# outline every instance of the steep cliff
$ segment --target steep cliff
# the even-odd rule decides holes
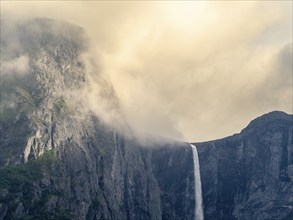
[[[87,42],[82,29],[64,22],[38,18],[10,26],[1,21],[2,30],[1,41],[1,62],[0,167],[0,219],[131,219],[135,220],[142,219],[194,219],[194,184],[192,151],[189,144],[172,141],[154,141],[145,146],[135,139],[129,129],[126,134],[108,125],[88,108],[82,97],[90,82],[86,63],[82,55],[87,51]],[[292,116],[281,112],[273,112],[255,120],[239,134],[219,140],[196,144],[199,155],[202,184],[205,219],[292,219],[293,144],[292,131]],[[103,105],[101,98],[111,98],[113,108],[119,108],[113,89],[103,81],[97,105]]]
[[[219,140],[202,143],[197,143],[201,167],[203,198],[205,214],[205,219],[221,219],[225,220],[232,219],[256,219],[260,220],[275,219],[292,219],[293,215],[293,127],[292,115],[281,112],[273,112],[262,116],[254,120],[239,134]]]
[[[194,205],[193,190],[192,159],[189,146],[183,143],[155,144],[156,148],[146,148],[133,139],[129,133],[126,137],[115,129],[108,126],[87,108],[82,101],[83,97],[79,98],[89,83],[85,64],[82,55],[87,49],[83,31],[78,27],[63,22],[38,18],[21,23],[11,27],[4,27],[5,33],[1,43],[1,55],[3,54],[4,71],[2,75],[1,99],[0,192],[0,219],[157,219],[192,219]],[[113,99],[114,95],[108,85],[103,84],[104,93]],[[25,64],[26,68],[21,69],[11,66]]]

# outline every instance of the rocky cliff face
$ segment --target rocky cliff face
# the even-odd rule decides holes
[[[63,22],[58,22],[47,19],[34,19],[15,26],[12,33],[19,38],[13,39],[5,35],[1,44],[1,52],[6,69],[2,76],[4,86],[1,89],[1,103],[0,206],[0,219],[164,219],[191,219],[193,215],[194,198],[193,193],[192,159],[189,146],[182,143],[158,144],[154,151],[144,147],[129,135],[125,137],[116,130],[107,126],[94,114],[87,110],[78,97],[89,83],[85,71],[85,64],[80,56],[86,49],[82,29]],[[21,72],[16,68],[10,68],[14,64],[21,65],[20,57],[25,57],[28,61],[26,70]],[[13,46],[16,42],[19,44],[17,48]]]
[[[272,112],[254,120],[239,134],[219,140],[197,144],[199,153],[201,169],[203,192],[203,199],[206,219],[260,219],[293,219],[293,141],[292,137],[293,133],[293,124],[292,115],[288,115],[282,112]]]
[[[89,82],[86,72],[86,65],[81,56],[87,49],[83,31],[78,27],[62,22],[45,19],[34,19],[12,27],[6,27],[3,20],[1,24],[4,31],[1,41],[2,69],[1,77],[0,152],[0,219],[134,219],[194,219],[194,183],[192,153],[189,144],[172,141],[155,142],[146,147],[132,137],[131,132],[126,136],[115,129],[107,125],[84,105],[82,95]],[[205,214],[205,219],[287,219],[292,217],[292,117],[284,113],[276,112],[255,120],[239,134],[220,140],[197,144],[201,169]],[[104,85],[106,96],[114,96],[108,85]]]
[[[84,68],[80,60],[80,55],[85,48],[83,44],[83,34],[80,28],[63,23],[56,22],[46,19],[37,19],[15,25],[12,31],[5,31],[7,26],[3,25],[3,31],[7,36],[4,34],[1,40],[1,59],[3,67],[1,75],[1,149],[0,164],[15,164],[28,161],[29,159],[36,158],[47,150],[57,149],[62,145],[57,137],[59,135],[66,139],[72,136],[79,140],[80,135],[77,129],[74,128],[74,123],[79,123],[78,118],[81,111],[77,104],[71,102],[70,99],[74,94],[72,91],[78,92],[85,84],[85,77]],[[20,71],[17,66],[25,66],[24,70]]]

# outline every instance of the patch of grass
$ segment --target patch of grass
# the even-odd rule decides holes
[[[55,166],[56,162],[56,157],[54,151],[48,151],[35,160],[30,161],[25,164],[19,165],[13,165],[0,168],[0,202],[5,203],[9,203],[17,199],[23,203],[26,208],[31,205],[33,200],[36,187],[38,183],[43,177],[45,172],[51,172]],[[14,210],[12,206],[9,211]]]
[[[22,187],[26,185],[30,185],[37,181],[41,180],[43,176],[43,172],[51,169],[53,164],[56,159],[55,153],[52,151],[47,151],[37,159],[35,160],[29,161],[28,163],[20,165],[7,166],[2,168],[0,168],[0,189],[7,189],[11,192],[15,192],[19,191]]]

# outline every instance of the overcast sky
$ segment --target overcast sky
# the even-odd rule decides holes
[[[239,132],[254,118],[270,111],[279,110],[292,114],[292,1],[199,1],[195,2],[189,1],[154,2],[146,1],[135,2],[69,1],[1,1],[1,19],[20,20],[33,16],[46,17],[65,20],[83,27],[91,40],[91,54],[99,67],[99,71],[110,80],[118,96],[123,113],[132,127],[138,131],[152,133],[187,141],[204,141],[223,137]],[[96,98],[92,97],[94,103]]]

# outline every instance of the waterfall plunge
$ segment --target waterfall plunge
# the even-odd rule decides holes
[[[195,191],[195,220],[204,220],[203,210],[202,199],[202,193],[201,184],[200,171],[198,154],[196,146],[195,146],[191,144],[190,145],[192,149],[193,157],[194,169],[194,173]]]

